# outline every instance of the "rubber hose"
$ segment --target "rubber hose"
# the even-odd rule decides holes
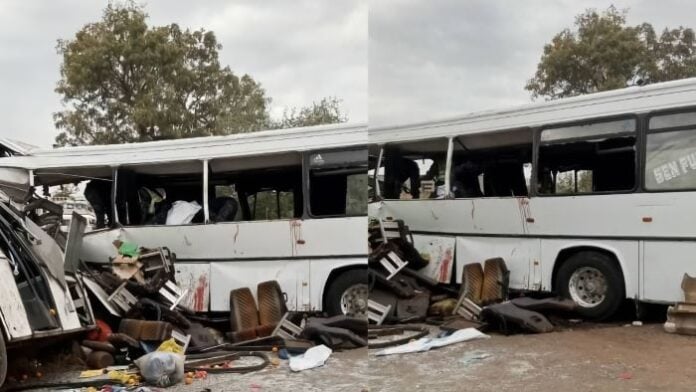
[[[235,360],[244,357],[254,357],[261,358],[263,362],[259,364],[250,366],[226,368],[216,368],[208,367],[210,368],[201,367],[185,368],[185,372],[205,371],[208,373],[247,373],[261,370],[267,367],[270,363],[270,359],[265,353],[256,351],[251,351],[247,352],[240,352],[235,354]]]
[[[429,328],[425,327],[402,325],[392,325],[394,326],[382,327],[369,327],[369,329],[389,330],[392,329],[396,331],[401,331],[399,330],[417,332],[416,334],[412,335],[402,338],[383,342],[373,343],[368,343],[368,348],[373,349],[384,348],[398,345],[407,343],[414,339],[418,339],[428,335],[430,332]]]

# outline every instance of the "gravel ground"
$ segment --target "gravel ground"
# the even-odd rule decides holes
[[[376,357],[371,349],[369,355],[369,383],[371,391],[398,392],[422,390],[437,391],[620,391],[696,391],[696,368],[690,365],[696,355],[696,338],[664,333],[661,324],[639,326],[606,325],[584,325],[563,331],[536,335],[517,335],[511,336],[491,335],[490,339],[461,343],[423,353]]]
[[[615,324],[584,324],[548,334],[503,336],[494,334],[488,339],[461,343],[423,353],[376,357],[373,350],[360,349],[333,353],[325,366],[299,373],[291,373],[285,360],[279,366],[248,374],[210,375],[206,380],[197,380],[191,385],[180,384],[165,391],[204,391],[207,387],[211,392],[242,391],[349,391],[354,392],[368,391],[401,392],[425,390],[434,391],[651,391],[696,391],[696,368],[690,365],[696,355],[696,338],[664,333],[660,323],[637,327]],[[78,371],[56,371],[46,374],[45,381],[76,379]]]
[[[355,349],[339,352],[334,352],[323,367],[312,369],[297,373],[292,373],[288,366],[288,361],[282,361],[278,367],[270,366],[263,370],[257,372],[245,374],[227,374],[209,375],[206,379],[196,380],[190,385],[181,384],[165,389],[152,389],[170,392],[198,392],[208,390],[212,392],[233,392],[242,391],[261,392],[268,391],[319,392],[323,391],[340,392],[360,392],[367,389],[367,349]],[[76,381],[80,371],[70,371],[66,372],[51,372],[46,374],[43,381],[52,382],[63,380]],[[51,389],[37,389],[33,391],[48,391]]]

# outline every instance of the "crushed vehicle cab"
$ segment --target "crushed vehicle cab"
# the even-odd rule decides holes
[[[68,237],[65,248],[42,228],[27,217],[9,201],[1,201],[0,206],[0,318],[2,330],[0,337],[0,386],[4,381],[7,370],[7,349],[24,344],[48,341],[88,331],[95,327],[94,317],[80,274],[75,272],[76,261],[74,252],[68,252],[66,257],[65,249],[72,249],[75,242],[80,242],[82,234],[78,228],[85,228],[84,218],[78,215],[73,217],[73,230]]]

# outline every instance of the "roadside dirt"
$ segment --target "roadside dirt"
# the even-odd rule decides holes
[[[288,361],[282,359],[279,366],[270,366],[260,371],[246,374],[210,374],[205,380],[195,380],[190,386],[181,383],[166,389],[167,392],[193,392],[206,391],[217,392],[248,391],[252,392],[287,391],[320,392],[324,391],[335,392],[356,392],[367,391],[367,350],[363,348],[333,353],[324,366],[295,373],[289,369]],[[79,370],[58,370],[54,367],[47,367],[45,376],[40,382],[78,381]],[[56,389],[34,389],[34,391],[51,391]],[[33,379],[26,382],[33,385],[37,380]],[[248,363],[239,362],[240,366]],[[155,390],[159,391],[164,389],[160,388]]]
[[[590,324],[547,334],[503,336],[492,334],[490,339],[461,343],[428,352],[376,357],[371,349],[369,355],[369,379],[370,391],[400,392],[421,390],[440,391],[653,391],[659,390],[678,391],[696,391],[696,368],[690,365],[696,356],[696,338],[664,333],[661,323],[638,327],[613,324],[594,325]]]

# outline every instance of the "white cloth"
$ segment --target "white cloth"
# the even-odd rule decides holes
[[[290,357],[289,362],[290,369],[296,372],[317,367],[322,366],[332,353],[331,349],[324,345],[318,345],[320,346],[315,346],[307,350],[304,354],[296,356]]]
[[[193,218],[198,212],[202,207],[195,201],[190,202],[182,201],[175,201],[167,213],[166,225],[177,225],[186,224],[190,223]]]
[[[402,345],[386,348],[374,354],[378,356],[383,355],[398,354],[427,351],[433,348],[437,348],[452,344],[477,339],[488,338],[490,337],[473,328],[468,328],[464,329],[458,330],[448,336],[440,338],[433,338],[425,337]]]

